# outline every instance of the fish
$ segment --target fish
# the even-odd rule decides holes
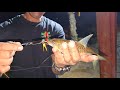
[[[106,58],[100,55],[94,51],[92,47],[88,46],[88,42],[93,35],[94,34],[91,34],[87,36],[78,41],[75,41],[75,46],[76,44],[79,53],[86,53],[92,55],[96,55],[98,58],[99,59],[97,60],[92,61],[94,62],[91,63],[93,63],[93,67],[95,70],[96,65],[98,62],[98,60],[103,60],[106,60]],[[62,53],[61,49],[62,51],[62,43],[67,42],[65,43],[69,43],[71,40],[62,39],[56,38],[55,38],[48,40],[47,43],[49,46],[54,47]]]

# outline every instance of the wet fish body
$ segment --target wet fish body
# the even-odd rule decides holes
[[[105,58],[96,53],[92,48],[93,47],[88,47],[87,45],[90,38],[91,38],[93,34],[90,35],[84,38],[77,42],[76,40],[75,43],[80,54],[81,53],[87,53],[98,56],[99,60],[105,60]],[[62,47],[62,45],[61,47],[62,43],[66,42],[67,43],[68,43],[72,40],[68,40],[55,38],[53,39],[52,39],[47,42],[48,44],[49,45],[53,47],[55,46],[60,52]]]
[[[104,57],[95,52],[92,48],[93,47],[89,47],[87,46],[88,42],[93,35],[94,34],[91,34],[87,36],[79,41],[75,41],[75,43],[80,54],[81,53],[85,53],[93,55],[96,55],[98,58],[97,62],[96,60],[92,62],[94,63],[93,64],[94,70],[97,64],[98,60],[106,60]],[[61,53],[62,51],[61,52],[62,45],[61,47],[62,43],[66,42],[67,43],[68,43],[72,40],[68,40],[55,38],[50,40],[46,43],[52,47],[56,47]]]

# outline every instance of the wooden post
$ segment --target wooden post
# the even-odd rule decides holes
[[[116,76],[116,69],[117,67],[116,62],[117,64],[116,60],[117,62],[116,57],[117,57],[116,54],[116,48],[117,44],[116,46],[117,39],[116,41],[117,35],[116,37],[117,29],[116,31],[117,25],[116,27],[117,23],[116,17],[117,13],[115,12],[96,12],[97,29],[97,35],[98,39],[99,49],[100,54],[104,55],[105,56],[107,60],[105,61],[100,61],[100,77],[103,78],[115,78]]]

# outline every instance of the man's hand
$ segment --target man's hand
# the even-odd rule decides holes
[[[13,61],[13,56],[14,56],[16,51],[20,51],[23,50],[23,46],[18,42],[0,42],[0,72],[1,74],[5,73],[10,70],[10,66]]]
[[[69,42],[69,44],[65,43],[62,44],[62,53],[58,51],[55,47],[53,47],[53,51],[54,55],[52,56],[53,60],[55,63],[57,67],[63,67],[67,65],[74,65],[78,63],[80,61],[87,62],[91,62],[95,60],[98,60],[98,57],[97,56],[84,53],[79,54],[79,53],[75,45],[75,43],[76,42],[73,41]]]

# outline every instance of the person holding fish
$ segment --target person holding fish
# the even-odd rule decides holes
[[[72,65],[76,65],[77,63],[81,61],[86,62],[91,62],[99,59],[98,55],[83,52],[79,53],[78,46],[75,41],[70,40],[69,42],[62,42],[58,44],[56,43],[61,41],[59,40],[65,40],[65,34],[62,26],[54,21],[49,19],[44,16],[45,12],[26,12],[23,14],[19,15],[0,24],[0,69],[1,77],[5,77],[6,76],[12,78],[56,78],[57,75],[62,74],[70,70],[70,66]],[[84,45],[85,47],[87,43],[91,36],[91,35],[81,40],[80,43]],[[29,42],[38,41],[36,40],[41,40],[41,44],[25,44],[23,43]],[[56,42],[54,38],[59,38]]]

